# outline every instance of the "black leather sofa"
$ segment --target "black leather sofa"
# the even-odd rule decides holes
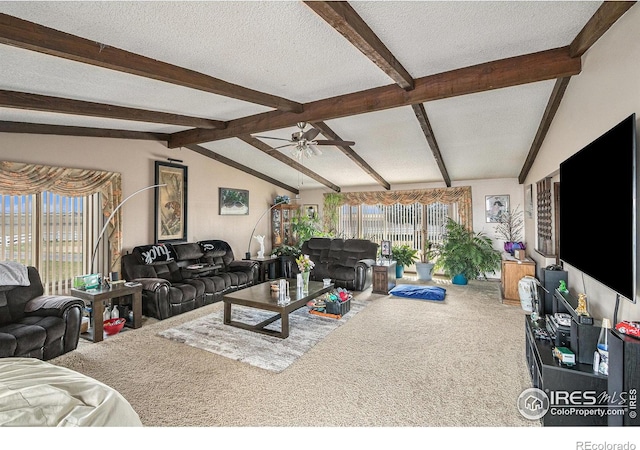
[[[125,280],[141,282],[143,286],[143,314],[161,320],[222,300],[223,294],[256,284],[258,277],[258,263],[253,261],[235,260],[233,252],[227,242],[219,240],[211,240],[194,243],[164,244],[156,244],[135,247],[132,253],[122,256],[122,274]]]
[[[378,248],[378,244],[364,239],[350,239],[312,238],[302,244],[301,248],[302,254],[307,254],[316,266],[310,271],[310,279],[320,281],[324,278],[331,278],[335,286],[357,291],[363,291],[372,285],[372,267],[375,263]]]
[[[84,300],[75,297],[59,295],[43,295],[43,287],[38,270],[34,267],[27,267],[29,282],[29,286],[1,286],[2,294],[0,302],[0,357],[30,357],[46,360],[54,358],[77,348],[84,306]]]

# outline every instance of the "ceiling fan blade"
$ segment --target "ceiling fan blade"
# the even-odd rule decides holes
[[[284,144],[286,145],[276,146],[278,147],[273,147],[273,149],[278,149],[291,146],[293,146],[296,144]]]
[[[292,141],[289,139],[275,137],[265,136],[252,136],[255,138],[260,138],[269,139],[280,140],[290,142]]]
[[[353,141],[330,140],[320,140],[318,141],[314,141],[315,146],[316,145],[324,145],[343,146],[350,146],[355,145],[355,142]]]
[[[315,128],[312,128],[303,133],[302,138],[308,140],[313,140],[319,133],[320,135],[320,130]]]

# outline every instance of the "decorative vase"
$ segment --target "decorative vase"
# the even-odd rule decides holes
[[[304,271],[306,272],[302,272],[303,284],[303,291],[304,293],[308,293],[309,289],[309,280],[310,272],[308,271]]]
[[[415,262],[417,276],[419,280],[428,281],[432,280],[433,271],[435,264],[433,263],[429,263]]]
[[[504,248],[505,252],[509,253],[509,254],[513,255],[514,251],[513,250],[513,242],[505,242],[504,244]]]
[[[465,275],[463,274],[456,274],[452,279],[452,284],[461,285],[467,285],[468,281]]]
[[[403,278],[404,272],[404,266],[396,264],[396,278]]]

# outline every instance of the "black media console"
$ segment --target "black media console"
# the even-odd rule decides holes
[[[546,328],[543,318],[536,322],[531,321],[530,315],[525,315],[526,359],[533,386],[546,392],[561,392],[594,391],[599,393],[607,391],[607,377],[593,373],[592,365],[579,363],[572,367],[561,366],[552,354],[554,345],[549,341],[535,339],[534,327]],[[550,410],[541,420],[543,426],[607,426],[607,416],[582,416],[577,413],[564,415],[570,408],[555,408],[561,410],[562,414],[553,414]]]
[[[608,377],[593,372],[592,359],[601,325],[600,321],[582,317],[576,314],[577,299],[573,294],[559,292],[556,288],[554,295],[553,311],[566,311],[572,318],[569,346],[576,356],[576,364],[572,366],[563,365],[552,355],[555,344],[548,340],[536,339],[536,328],[546,329],[545,319],[532,321],[530,315],[525,316],[526,359],[533,386],[542,390],[556,402],[552,407],[561,406],[555,409],[556,414],[549,412],[540,420],[544,426],[640,426],[638,395],[640,391],[640,340],[620,333],[615,330],[609,330],[609,373]],[[579,412],[589,408],[593,395],[598,396],[598,408],[609,409],[608,414],[601,415],[586,415]],[[623,410],[624,414],[612,414],[612,410]],[[572,402],[565,401],[568,396],[574,396]],[[573,413],[569,414],[571,406],[576,406]],[[565,397],[556,397],[557,393]]]

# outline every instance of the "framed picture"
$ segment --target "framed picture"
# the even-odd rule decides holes
[[[155,189],[155,242],[181,242],[187,240],[187,167],[178,164],[155,161],[155,184],[167,184]]]
[[[302,207],[304,211],[310,219],[316,219],[318,216],[318,205],[316,204],[306,204]]]
[[[391,256],[391,241],[386,240],[382,240],[384,241],[381,241],[381,255],[384,256]]]
[[[528,185],[525,191],[525,195],[526,211],[527,218],[532,219],[533,217],[533,185],[531,184],[529,185]]]
[[[499,223],[502,217],[505,212],[509,211],[509,195],[492,195],[490,196],[486,196],[485,208],[486,214],[486,223]]]
[[[244,190],[229,188],[219,188],[219,215],[249,215],[249,190]]]

